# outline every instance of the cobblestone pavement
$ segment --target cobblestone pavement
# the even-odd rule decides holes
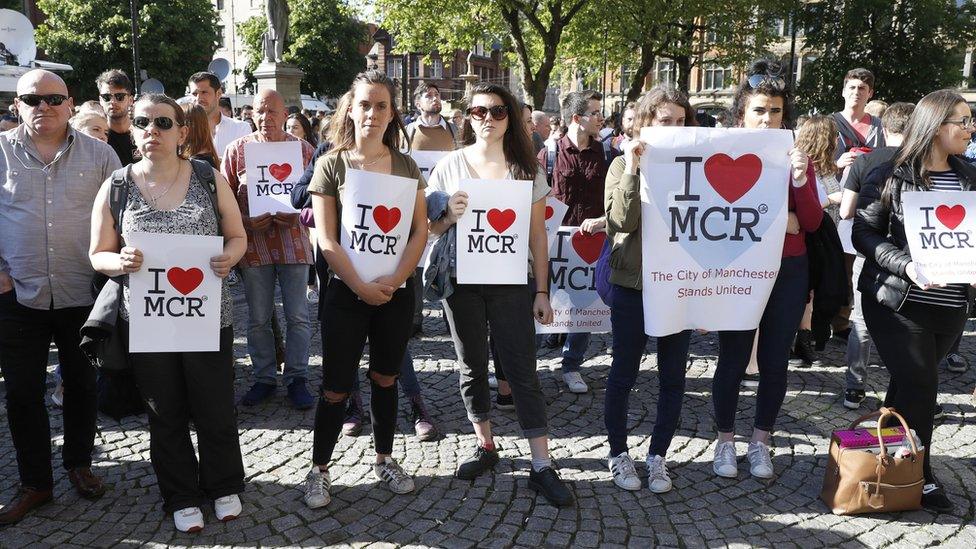
[[[457,463],[471,450],[474,438],[460,401],[454,355],[439,308],[426,310],[425,335],[410,344],[425,395],[445,436],[437,442],[419,443],[413,436],[404,399],[394,453],[418,484],[415,493],[398,497],[376,483],[370,469],[372,453],[368,425],[363,436],[341,439],[333,468],[334,500],[326,509],[308,510],[301,500],[301,483],[310,463],[314,411],[298,412],[289,408],[282,389],[270,403],[240,411],[239,423],[247,477],[244,516],[227,524],[216,523],[211,509],[204,509],[208,524],[200,535],[176,533],[169,517],[164,517],[149,458],[149,439],[145,417],[116,421],[100,416],[94,467],[111,485],[111,492],[95,503],[77,498],[60,467],[56,471],[56,500],[17,525],[0,530],[0,546],[300,546],[388,544],[434,546],[628,546],[915,547],[934,545],[976,548],[975,502],[976,428],[973,397],[974,370],[961,374],[943,373],[940,400],[947,413],[935,431],[934,465],[957,508],[952,514],[936,515],[923,511],[866,517],[837,517],[818,500],[829,433],[857,416],[843,408],[843,350],[837,342],[828,343],[823,366],[790,371],[789,391],[772,442],[776,479],[767,483],[751,478],[742,459],[738,480],[717,479],[711,472],[712,431],[710,385],[718,348],[715,335],[694,335],[682,421],[668,457],[675,489],[666,495],[619,490],[612,482],[605,461],[607,449],[602,416],[604,381],[609,369],[608,335],[593,337],[582,372],[592,391],[584,395],[569,394],[562,386],[557,352],[540,350],[539,374],[549,405],[552,452],[578,500],[575,508],[554,509],[526,487],[529,451],[512,413],[498,412],[495,429],[504,457],[493,473],[471,482],[452,478]],[[643,462],[655,415],[657,383],[653,342],[630,400],[631,455]],[[239,396],[251,385],[251,375],[246,354],[246,309],[239,286],[235,288]],[[0,502],[14,496],[17,480],[15,457],[4,417],[0,438]],[[751,425],[755,393],[744,389],[740,404],[738,428],[744,434]],[[883,367],[871,367],[869,401],[873,405],[888,381]],[[319,335],[314,336],[310,385],[317,387],[320,377]],[[962,349],[976,360],[976,338],[971,324]],[[50,407],[53,432],[61,433],[61,411]],[[739,438],[738,453],[745,455],[745,439]],[[56,461],[62,440],[54,439]]]

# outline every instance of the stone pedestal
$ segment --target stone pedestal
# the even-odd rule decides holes
[[[253,73],[257,81],[257,93],[269,88],[278,92],[284,97],[286,107],[296,106],[302,108],[300,93],[300,83],[305,73],[296,66],[286,63],[272,63],[264,60]]]
[[[470,93],[473,87],[476,82],[480,81],[480,77],[478,75],[467,73],[459,76],[465,83],[465,96],[470,98]]]

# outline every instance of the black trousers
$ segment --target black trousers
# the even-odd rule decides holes
[[[130,363],[149,415],[151,461],[164,502],[163,510],[168,513],[188,507],[201,506],[204,502],[244,491],[244,470],[238,434],[234,384],[233,327],[227,327],[220,330],[220,350],[215,352],[170,353],[130,353]],[[198,434],[199,462],[190,437],[190,421]]]
[[[898,312],[878,303],[870,295],[864,294],[861,299],[865,322],[881,358],[890,375],[889,387],[883,404],[894,408],[905,418],[909,426],[914,429],[926,449],[923,469],[928,482],[933,479],[930,462],[931,444],[934,427],[933,415],[938,391],[938,366],[962,331],[966,318],[966,308],[929,305],[906,301]]]
[[[64,443],[62,451],[63,466],[67,469],[90,466],[94,442],[96,419],[96,396],[95,369],[79,348],[80,338],[79,331],[90,313],[90,307],[41,310],[32,309],[18,304],[14,290],[0,295],[0,369],[5,379],[7,418],[17,457],[20,480],[24,486],[45,490],[53,487],[50,423],[45,402],[48,355],[51,341],[57,346],[64,389],[63,413]]]

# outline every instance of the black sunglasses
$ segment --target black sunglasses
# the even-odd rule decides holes
[[[484,120],[488,114],[493,119],[497,121],[506,119],[508,115],[508,105],[497,105],[489,108],[481,106],[471,107],[467,109],[467,114],[477,120]]]
[[[785,89],[785,81],[777,75],[770,75],[756,74],[748,77],[748,84],[751,89],[757,89],[760,87],[767,87],[777,91],[781,91]]]
[[[173,119],[168,117],[159,117],[151,119],[149,117],[141,116],[133,118],[132,125],[141,130],[146,130],[150,124],[161,130],[168,130],[174,127],[175,124]]]
[[[122,102],[130,94],[127,92],[118,92],[116,93],[107,93],[99,94],[99,96],[102,101],[109,102],[114,98],[116,102]]]
[[[18,99],[22,102],[31,107],[38,107],[42,101],[46,102],[49,106],[60,106],[68,97],[61,94],[49,94],[45,95],[33,94],[23,94],[18,96]]]

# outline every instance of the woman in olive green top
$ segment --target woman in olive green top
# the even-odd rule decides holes
[[[642,486],[632,459],[627,452],[627,420],[628,398],[636,379],[648,336],[644,332],[641,267],[641,209],[638,166],[644,146],[638,137],[642,126],[697,126],[693,111],[685,94],[673,88],[658,86],[647,93],[639,103],[631,138],[623,147],[623,155],[615,159],[609,168],[605,189],[605,205],[608,234],[612,241],[609,306],[611,310],[612,338],[612,361],[607,383],[605,402],[605,420],[610,448],[609,467],[615,483],[625,490],[639,490]],[[671,490],[672,484],[666,466],[665,456],[679,422],[684,390],[690,330],[657,338],[659,386],[657,410],[647,462],[649,486],[652,492],[663,493]]]
[[[310,187],[318,243],[335,277],[325,292],[322,310],[323,382],[315,419],[313,446],[313,465],[306,478],[305,502],[312,509],[329,504],[331,483],[328,467],[342,427],[347,396],[357,387],[356,378],[366,339],[370,341],[371,412],[376,460],[373,473],[395,493],[408,493],[414,489],[414,482],[391,457],[397,414],[397,390],[395,384],[412,330],[414,294],[414,285],[406,282],[413,273],[425,246],[427,237],[425,183],[414,161],[398,151],[404,127],[394,102],[395,86],[383,72],[370,71],[357,75],[349,92],[348,112],[336,113],[331,132],[332,149],[317,161]],[[395,273],[368,280],[361,279],[339,242],[342,196],[347,168],[417,179],[417,192],[408,241]]]

